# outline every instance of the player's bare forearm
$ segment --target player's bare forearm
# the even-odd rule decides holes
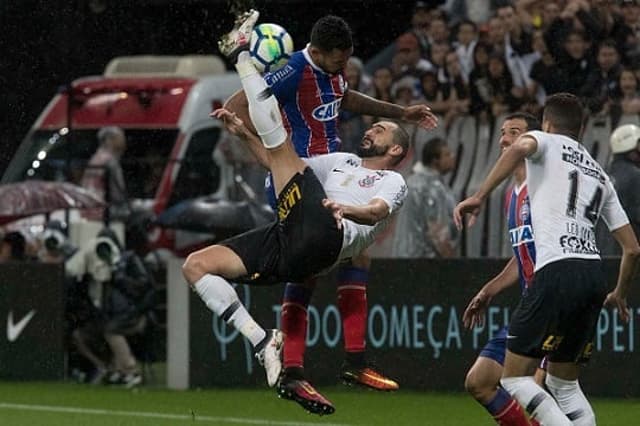
[[[517,283],[519,279],[519,273],[516,257],[511,257],[501,272],[488,282],[483,288],[483,289],[491,298]]]
[[[385,201],[381,199],[374,199],[369,204],[356,206],[346,205],[342,205],[343,217],[359,224],[373,225],[385,218],[389,215],[389,208]]]
[[[529,137],[525,138],[520,137],[518,141],[504,151],[486,178],[475,196],[481,199],[485,199],[499,184],[512,174],[524,159],[535,151],[537,144],[534,139]]]
[[[342,101],[341,107],[349,111],[356,113],[369,115],[377,117],[382,117],[394,119],[402,119],[404,112],[404,107],[387,102],[378,100],[355,90],[348,90],[345,94]]]
[[[613,231],[613,235],[622,248],[622,253],[617,284],[615,290],[622,298],[626,298],[628,294],[633,278],[637,275],[640,268],[640,246],[633,230],[630,224],[627,224]]]

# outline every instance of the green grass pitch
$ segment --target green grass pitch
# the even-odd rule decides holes
[[[144,387],[132,390],[65,383],[26,383],[0,382],[0,425],[58,426],[89,425],[93,426],[106,425],[245,425],[304,426],[389,425],[393,426],[412,425],[439,426],[494,425],[493,421],[471,398],[463,394],[439,394],[402,391],[393,394],[341,387],[322,388],[323,393],[336,405],[336,413],[330,416],[320,417],[307,413],[294,402],[278,399],[272,389],[216,389],[176,391]],[[640,400],[607,400],[595,399],[593,403],[600,425],[607,426],[637,424],[640,414]]]

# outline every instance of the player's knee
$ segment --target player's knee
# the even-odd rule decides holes
[[[205,262],[202,255],[197,252],[190,254],[185,261],[182,267],[183,275],[187,281],[189,285],[192,285],[198,281],[207,272]]]
[[[475,399],[480,401],[484,401],[490,399],[490,395],[494,392],[497,387],[497,383],[488,383],[477,371],[473,368],[468,371],[465,380],[464,385],[467,392]]]

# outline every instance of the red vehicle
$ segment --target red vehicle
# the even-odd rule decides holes
[[[55,95],[43,111],[22,143],[2,179],[2,183],[21,181],[27,179],[62,180],[78,183],[88,161],[97,147],[96,132],[104,126],[119,126],[126,132],[127,149],[121,161],[130,199],[135,209],[157,214],[184,200],[206,195],[211,195],[219,199],[228,199],[235,175],[218,148],[224,133],[219,122],[210,118],[209,113],[241,86],[236,73],[227,72],[220,58],[213,56],[132,56],[113,59],[107,66],[103,75],[76,79],[69,88]],[[165,247],[179,252],[188,245],[176,241],[176,231],[159,228],[151,233],[151,243],[154,248]]]

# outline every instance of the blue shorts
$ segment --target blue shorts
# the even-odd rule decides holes
[[[504,326],[484,347],[481,351],[479,356],[491,359],[497,362],[501,365],[504,365],[504,362],[506,350],[506,340],[508,328]]]

